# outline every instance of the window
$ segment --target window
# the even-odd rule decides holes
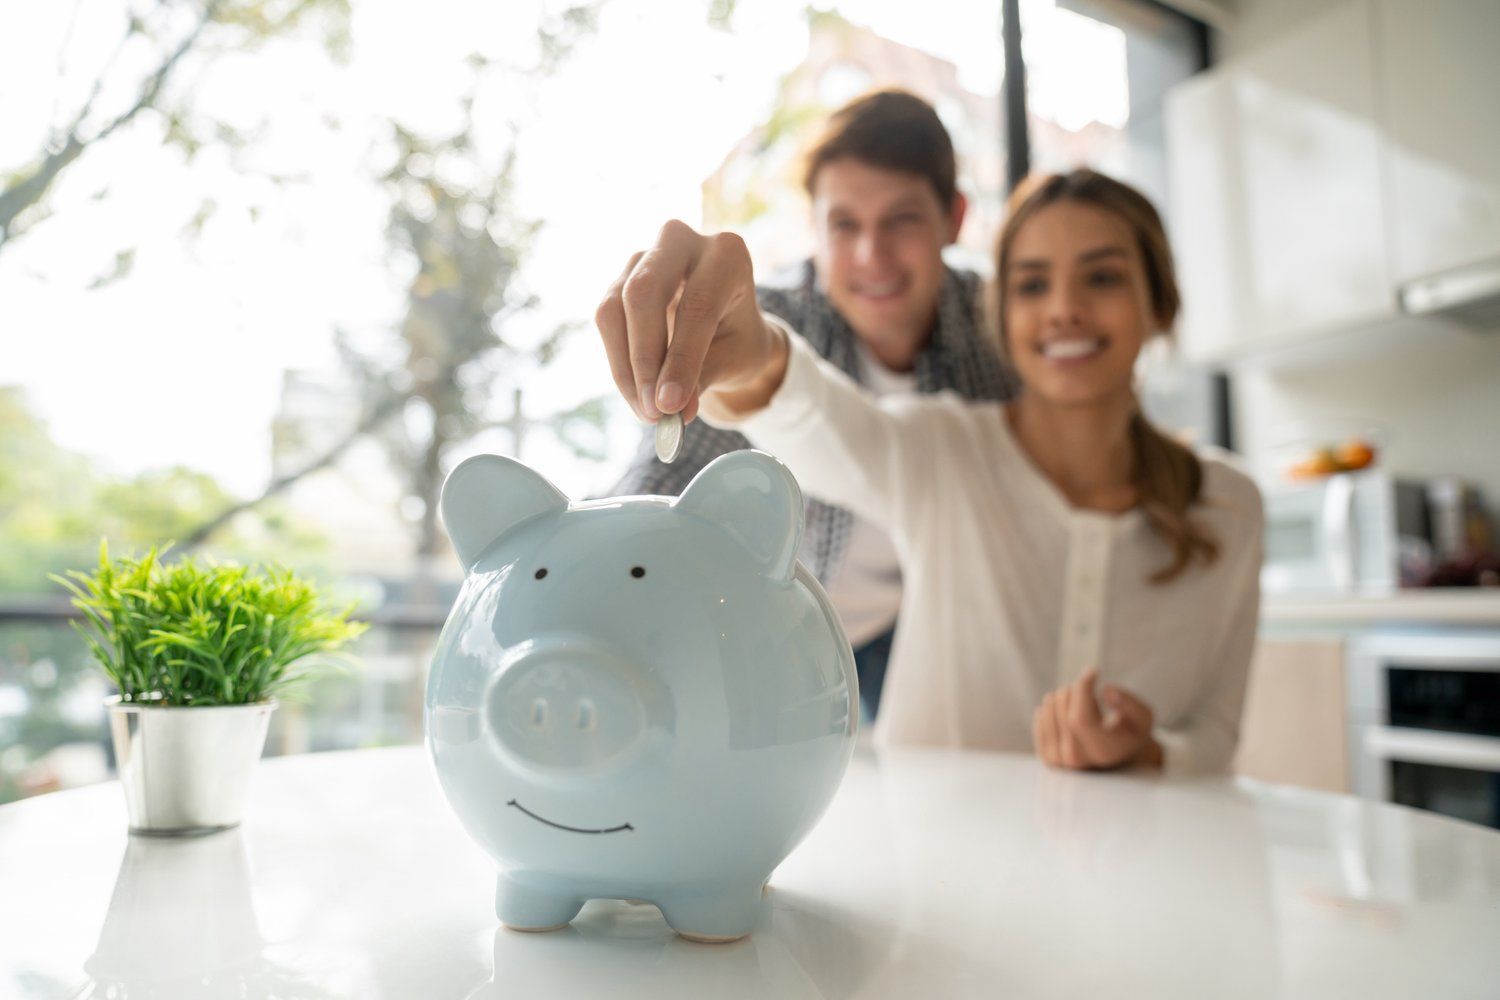
[[[1203,68],[1202,25],[1157,5],[1129,0],[1023,0],[1021,7],[1022,46],[1026,69],[1026,104],[1031,168],[1056,172],[1087,164],[1141,188],[1165,214],[1169,205],[1165,157],[1163,99],[1167,89]]]

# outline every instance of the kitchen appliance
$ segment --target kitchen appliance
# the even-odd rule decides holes
[[[1313,481],[1269,487],[1265,492],[1265,556],[1261,580],[1267,592],[1383,592],[1413,581],[1416,567],[1432,559],[1432,536],[1427,484],[1423,482],[1396,478],[1380,468],[1328,475]]]
[[[1398,290],[1398,300],[1403,311],[1411,315],[1441,315],[1480,330],[1492,330],[1500,326],[1500,259],[1493,259],[1453,269],[1408,282]]]
[[[1398,633],[1373,633],[1351,640],[1347,656],[1348,734],[1353,790],[1361,796],[1415,807],[1500,829],[1500,631],[1449,632],[1415,631]]]

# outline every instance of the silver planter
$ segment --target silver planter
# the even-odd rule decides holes
[[[120,781],[125,793],[131,833],[188,836],[210,833],[240,824],[252,774],[261,755],[275,701],[244,705],[196,707],[169,707],[123,702],[116,696],[106,700]]]

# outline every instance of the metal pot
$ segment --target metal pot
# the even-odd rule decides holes
[[[131,833],[189,837],[234,827],[241,822],[250,780],[263,748],[271,714],[278,705],[274,700],[246,705],[179,707],[123,702],[116,696],[106,700],[120,781],[125,792]]]

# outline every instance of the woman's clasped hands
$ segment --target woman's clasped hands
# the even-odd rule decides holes
[[[1075,682],[1048,693],[1033,714],[1033,736],[1038,756],[1048,765],[1078,770],[1118,768],[1140,763],[1161,765],[1163,749],[1152,734],[1154,715],[1148,705],[1124,689],[1112,684],[1105,684],[1096,692],[1098,669],[1090,668]]]

